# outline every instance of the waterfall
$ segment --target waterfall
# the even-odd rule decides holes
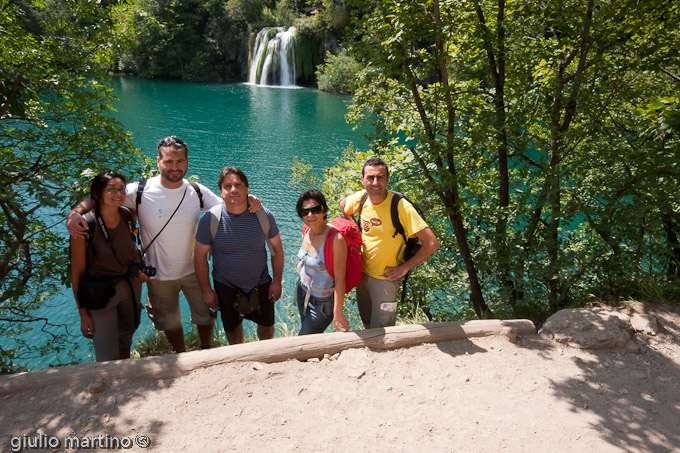
[[[291,27],[286,30],[282,27],[264,28],[258,34],[255,41],[249,72],[249,84],[267,85],[294,86],[296,78],[294,44],[295,27]]]

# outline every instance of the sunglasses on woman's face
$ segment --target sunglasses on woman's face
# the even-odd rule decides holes
[[[310,214],[314,214],[315,215],[323,213],[323,209],[321,205],[317,205],[309,208],[302,208],[299,213],[300,217],[305,217]]]

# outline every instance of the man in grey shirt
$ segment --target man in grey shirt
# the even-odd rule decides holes
[[[284,263],[282,243],[275,220],[271,213],[265,208],[266,220],[260,220],[257,215],[247,210],[248,181],[244,173],[236,167],[227,167],[222,170],[218,183],[223,201],[221,209],[206,213],[199,223],[196,238],[194,258],[196,272],[205,304],[215,308],[219,307],[226,335],[230,344],[242,343],[244,339],[242,320],[248,319],[258,324],[258,336],[260,340],[274,338],[274,302],[279,299],[282,289],[282,274]],[[233,306],[238,297],[250,297],[259,302],[259,307],[250,313],[244,313]],[[207,255],[213,249],[213,275],[214,291],[210,284]],[[268,273],[266,245],[268,238],[271,244],[271,259],[273,278]]]

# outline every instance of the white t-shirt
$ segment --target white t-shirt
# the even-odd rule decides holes
[[[201,211],[198,194],[184,178],[182,186],[176,189],[167,189],[160,184],[160,175],[147,180],[138,209],[138,216],[143,250],[151,243],[150,248],[146,250],[145,263],[156,268],[156,280],[175,280],[194,273],[193,257],[195,234]],[[224,201],[204,186],[199,184],[203,197],[204,211]],[[126,199],[125,206],[135,211],[138,181],[126,185]],[[160,235],[151,244],[152,240],[164,226],[182,200],[181,205]],[[186,196],[182,199],[186,189]]]

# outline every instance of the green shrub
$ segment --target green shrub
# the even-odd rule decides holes
[[[318,66],[316,71],[318,87],[320,90],[335,93],[344,93],[349,94],[354,93],[357,87],[357,75],[361,69],[360,63],[358,62],[344,50],[337,55],[327,54],[326,62]]]

